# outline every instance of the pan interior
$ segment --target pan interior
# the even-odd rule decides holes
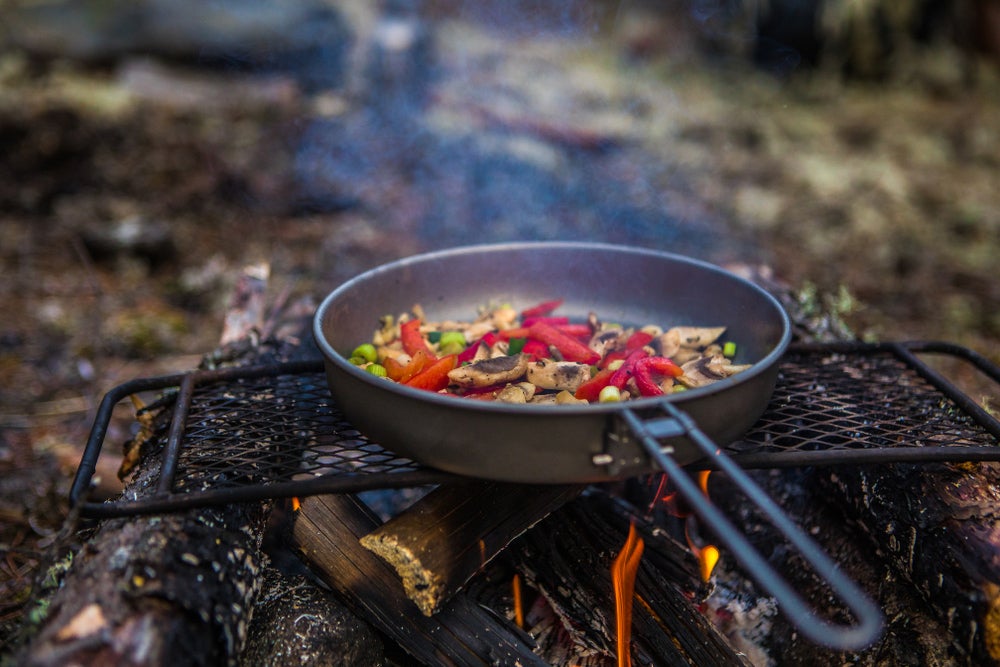
[[[779,305],[759,288],[712,265],[676,255],[616,246],[574,243],[530,243],[462,248],[413,257],[363,274],[336,289],[321,306],[316,337],[327,355],[334,350],[341,359],[360,343],[368,341],[383,315],[406,312],[419,302],[430,320],[471,320],[479,309],[489,304],[508,303],[519,309],[558,297],[566,300],[557,313],[582,320],[593,311],[603,320],[630,325],[655,324],[665,328],[682,325],[727,326],[726,339],[737,342],[737,363],[757,363],[787,342],[787,324]]]

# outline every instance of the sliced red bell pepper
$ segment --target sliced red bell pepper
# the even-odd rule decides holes
[[[599,368],[606,368],[614,362],[618,360],[625,360],[629,353],[627,350],[622,349],[620,350],[615,350],[606,354],[598,364]]]
[[[611,378],[609,383],[615,386],[619,389],[623,389],[629,378],[633,376],[633,371],[636,361],[645,357],[647,352],[642,348],[638,348],[630,353],[625,359],[623,364],[615,371]]]
[[[626,342],[626,349],[629,350],[640,348],[650,343],[654,339],[653,335],[642,331],[637,331],[630,335]]]
[[[640,393],[644,396],[655,396],[662,395],[665,393],[660,386],[653,378],[653,374],[666,375],[677,377],[684,372],[670,359],[660,356],[642,358],[635,361],[633,368],[633,376]]]
[[[581,384],[575,393],[575,398],[594,402],[598,402],[600,393],[603,388],[609,385],[614,371],[609,369],[605,369],[600,371],[590,379]]]
[[[485,334],[477,341],[466,347],[458,356],[458,363],[460,364],[472,361],[482,344],[484,344],[488,347],[492,347],[500,340],[500,336],[495,332],[490,331]]]
[[[518,327],[499,331],[498,336],[504,340],[509,340],[513,338],[527,338],[529,334],[529,328],[525,326],[526,327]]]
[[[557,325],[556,328],[563,333],[576,338],[586,339],[588,342],[592,336],[593,332],[589,324],[581,323],[571,324]]]
[[[581,323],[551,324],[542,320],[540,323],[548,324],[557,330],[573,337],[590,338],[593,333],[589,325]],[[526,338],[530,336],[530,326],[526,325],[525,326],[503,330],[498,334],[501,339],[508,340],[515,338]],[[539,323],[537,319],[533,323]]]
[[[582,363],[593,364],[600,360],[600,355],[586,345],[571,336],[560,331],[553,326],[542,323],[537,323],[529,327],[529,337],[542,342],[555,348],[562,356],[564,360]]]
[[[635,364],[633,371],[633,378],[641,396],[657,396],[665,394],[662,389],[653,379],[650,370],[641,363],[646,360],[644,358]]]
[[[540,341],[531,339],[528,339],[522,348],[521,353],[531,356],[533,361],[537,361],[550,356],[550,352],[548,346]]]
[[[386,365],[387,377],[401,383],[405,383],[419,373],[436,361],[436,357],[426,348],[424,349],[419,349],[412,357],[410,362],[399,369],[395,368],[400,364],[394,360],[391,372],[390,366]],[[394,373],[398,377],[393,377]]]
[[[420,321],[416,319],[412,319],[400,325],[400,338],[403,348],[408,354],[412,356],[416,354],[418,350],[424,350],[430,353],[426,342],[419,330],[420,325]]]
[[[440,358],[432,363],[423,370],[404,383],[408,386],[436,392],[446,388],[449,383],[448,372],[454,369],[457,365],[457,354],[451,354]]]
[[[669,358],[662,356],[651,356],[642,360],[643,367],[647,368],[653,372],[674,377],[680,377],[683,373],[683,369]]]
[[[399,382],[403,376],[405,371],[406,365],[391,357],[387,357],[382,364],[385,368],[387,377],[392,380]]]
[[[524,317],[521,323],[523,327],[529,327],[533,324],[540,322],[552,325],[569,325],[569,318],[565,316],[553,317],[555,316],[533,316],[531,317]]]
[[[521,312],[521,316],[522,320],[527,318],[534,317],[545,316],[549,314],[557,308],[563,303],[563,299],[558,299],[556,300],[546,301],[526,309]]]

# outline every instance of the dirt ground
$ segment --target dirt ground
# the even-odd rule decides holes
[[[345,84],[331,89],[308,87],[292,72],[270,72],[266,77],[128,55],[95,64],[35,57],[15,48],[0,52],[0,578],[0,644],[11,640],[26,613],[34,579],[48,563],[67,509],[65,497],[98,402],[105,391],[127,379],[190,369],[215,346],[233,277],[248,263],[268,262],[273,293],[320,297],[339,282],[374,264],[435,247],[490,240],[572,238],[617,241],[673,250],[725,264],[765,265],[803,297],[841,315],[860,337],[878,339],[941,339],[968,346],[1000,362],[1000,67],[944,46],[917,53],[885,81],[846,81],[838,74],[820,69],[777,78],[738,60],[697,58],[697,49],[639,21],[583,33],[552,28],[519,33],[478,14],[429,23],[434,66],[421,70],[417,47],[373,72],[364,48],[345,55]],[[998,389],[960,368],[950,368],[977,399],[996,410]],[[354,29],[355,45],[392,44],[391,34],[362,19]],[[113,490],[112,459],[103,475]]]

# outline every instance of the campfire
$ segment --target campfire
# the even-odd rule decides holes
[[[596,484],[522,484],[475,479],[426,467],[385,449],[356,429],[329,394],[323,366],[308,345],[255,353],[254,364],[130,382],[107,395],[72,490],[81,514],[107,518],[74,576],[90,591],[75,600],[69,583],[35,649],[35,664],[57,664],[75,655],[126,655],[137,642],[154,642],[171,606],[202,620],[176,631],[222,637],[215,660],[251,661],[287,651],[358,651],[354,664],[379,661],[383,655],[430,664],[726,664],[767,663],[767,651],[784,650],[790,655],[862,656],[875,637],[841,584],[807,566],[787,543],[795,541],[758,498],[751,506],[729,465],[765,471],[755,476],[804,526],[868,592],[886,584],[886,574],[857,567],[867,551],[805,486],[823,480],[822,494],[838,492],[860,522],[891,526],[885,548],[916,580],[933,575],[940,598],[931,604],[903,598],[903,588],[879,599],[879,605],[907,605],[922,623],[932,623],[937,606],[960,598],[967,603],[943,610],[953,618],[948,646],[971,657],[990,657],[992,598],[963,589],[958,571],[940,572],[915,556],[917,539],[934,549],[949,550],[947,538],[920,536],[908,510],[892,509],[891,499],[872,487],[874,475],[924,479],[958,474],[925,462],[996,460],[997,423],[918,360],[918,353],[943,351],[983,363],[977,356],[947,345],[797,344],[783,359],[775,393],[763,417],[728,450],[730,464],[705,456],[693,477],[681,468]],[[138,414],[142,428],[129,444],[139,463],[128,491],[116,501],[94,502],[86,496],[114,408],[135,394],[149,397]],[[742,543],[784,545],[768,555],[779,576],[742,571]],[[726,509],[741,537],[735,540],[700,504]],[[842,633],[840,650],[821,648],[831,628]],[[808,603],[784,595],[783,587],[799,588]],[[114,605],[105,596],[124,595],[134,603]],[[775,588],[785,615],[774,614]],[[169,645],[156,644],[163,656],[175,655]],[[878,651],[895,645],[882,634]]]

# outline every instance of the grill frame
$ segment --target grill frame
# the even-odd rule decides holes
[[[156,513],[220,504],[461,482],[470,478],[422,466],[382,448],[355,429],[329,396],[322,359],[202,371],[133,380],[111,389],[102,400],[70,491],[70,502],[83,516],[108,517]],[[916,341],[881,343],[795,343],[780,360],[778,385],[764,414],[742,438],[724,450],[743,469],[864,464],[1000,461],[1000,422],[919,357],[924,354],[946,355],[968,362],[1000,386],[1000,368],[978,353],[952,343]],[[164,410],[158,422],[166,429],[154,494],[95,503],[86,499],[116,406],[132,394],[160,392],[162,396],[145,410]],[[689,468],[712,468],[695,462]],[[818,413],[813,401],[823,401]]]

